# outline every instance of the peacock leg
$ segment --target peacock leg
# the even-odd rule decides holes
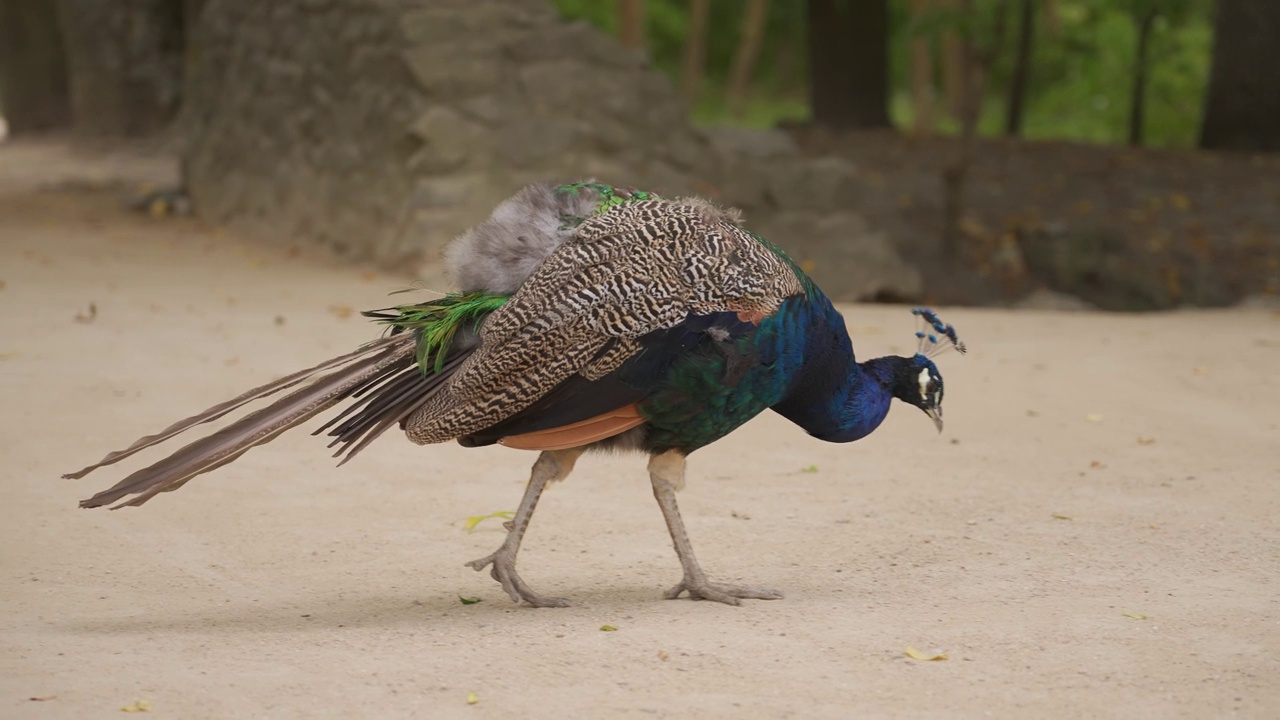
[[[685,457],[674,450],[651,456],[648,466],[655,497],[662,511],[683,569],[683,580],[664,594],[666,599],[675,599],[685,591],[694,599],[712,600],[738,606],[741,598],[769,600],[783,598],[782,593],[772,589],[716,583],[708,581],[695,556],[677,506],[675,492],[684,486]]]
[[[549,483],[565,479],[571,472],[577,459],[584,451],[580,448],[542,452],[535,463],[522,500],[513,519],[505,524],[508,534],[502,545],[494,553],[466,564],[478,571],[492,564],[491,576],[500,583],[509,596],[517,603],[523,602],[535,607],[565,607],[569,605],[567,599],[541,596],[530,589],[516,572],[515,563],[523,537],[544,487]]]

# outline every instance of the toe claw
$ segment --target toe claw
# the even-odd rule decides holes
[[[478,572],[491,565],[490,576],[495,579],[516,604],[525,604],[535,607],[566,607],[570,604],[567,599],[555,597],[544,597],[531,590],[515,571],[514,558],[500,550],[488,556],[464,564]]]
[[[752,587],[702,581],[691,581],[687,579],[682,581],[664,594],[664,599],[676,599],[683,593],[687,592],[692,600],[711,600],[735,606],[741,605],[740,599],[756,599],[765,600],[782,599],[783,593],[772,589]]]

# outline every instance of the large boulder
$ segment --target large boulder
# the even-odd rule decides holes
[[[317,242],[349,255],[393,264],[436,248],[520,185],[532,180],[600,174],[618,183],[660,185],[670,193],[694,190],[693,168],[706,167],[706,142],[683,121],[672,85],[642,58],[582,23],[564,23],[545,0],[364,0],[353,2],[290,0],[256,3],[243,0],[208,0],[197,23],[186,113],[189,142],[184,158],[185,182],[199,215],[282,241]]]
[[[709,136],[690,125],[673,85],[637,51],[625,48],[587,23],[564,21],[545,0],[313,0],[207,0],[196,23],[184,116],[188,140],[184,155],[184,183],[198,215],[274,241],[321,244],[350,257],[427,272],[446,240],[488,213],[497,202],[528,182],[589,177],[669,195],[704,194],[748,210],[751,227],[778,233],[777,242],[786,248],[794,237],[816,259],[830,251],[854,270],[830,278],[867,277],[834,293],[852,299],[886,294],[910,296],[919,286],[888,243],[866,228],[850,204],[848,163],[831,158],[808,161],[786,134],[725,130]]]
[[[849,161],[833,156],[806,158],[790,135],[780,130],[753,130],[725,127],[707,130],[721,170],[720,200],[745,210],[747,227],[787,250],[830,296],[839,300],[911,301],[921,297],[923,288],[922,274],[903,259],[891,237],[870,227],[857,211],[857,171]]]

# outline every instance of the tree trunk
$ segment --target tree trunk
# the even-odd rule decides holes
[[[619,39],[623,45],[632,48],[644,50],[647,48],[646,17],[645,0],[618,0],[618,27]]]
[[[801,50],[805,43],[803,23],[795,23],[793,28],[789,28],[779,44],[776,55],[774,67],[778,88],[785,92],[792,90],[797,86],[803,84],[804,78],[799,74],[800,66],[799,57]]]
[[[729,97],[731,112],[736,117],[742,117],[745,112],[751,88],[751,81],[762,43],[768,18],[769,0],[751,0],[744,16],[738,45],[731,66],[729,90]]]
[[[912,133],[918,136],[928,136],[933,134],[936,126],[935,108],[934,69],[934,59],[928,36],[919,35],[912,38],[910,42],[910,84],[912,104]],[[911,0],[910,11],[913,17],[918,18],[927,12],[931,4],[931,0]]]
[[[1003,44],[1008,4],[1008,0],[997,0],[995,22],[989,47],[980,45],[975,27],[979,19],[975,0],[959,0],[958,8],[968,30],[963,40],[961,65],[964,69],[960,109],[961,135],[955,155],[943,170],[943,256],[952,263],[959,258],[968,180],[976,152],[977,134],[989,69]]]
[[[958,121],[962,117],[967,73],[966,66],[966,52],[961,37],[953,29],[942,33],[941,42],[943,93],[949,114]],[[957,0],[935,0],[934,4],[941,9],[955,9]]]
[[[688,29],[683,50],[681,77],[681,96],[687,110],[695,107],[701,95],[701,89],[705,74],[707,42],[711,4],[711,0],[692,0],[690,11]]]
[[[1034,40],[1035,20],[1035,6],[1033,0],[1021,0],[1019,32],[1014,69],[1009,94],[1005,127],[1006,135],[1013,137],[1021,135],[1023,121],[1025,100],[1030,73],[1031,55]]]
[[[57,6],[68,58],[71,104],[76,133],[86,136],[136,136],[155,132],[168,126],[179,104],[185,45],[182,0],[57,0]]]
[[[888,0],[866,0],[856,3],[845,0],[807,0],[807,29],[809,56],[810,100],[814,125],[837,131],[859,128],[890,128],[888,109]]]
[[[1143,130],[1145,122],[1145,104],[1150,36],[1159,11],[1153,7],[1143,15],[1138,24],[1137,45],[1131,94],[1128,133],[1128,145],[1139,148],[1143,143]]]
[[[1200,141],[1201,148],[1246,151],[1280,152],[1280,41],[1280,3],[1275,0],[1219,0],[1215,24],[1215,45]]]
[[[977,61],[976,54],[966,43],[963,47],[965,73],[961,78],[961,92],[959,114],[961,133],[954,156],[942,171],[943,191],[943,255],[949,261],[955,261],[959,256],[968,180],[976,148],[977,130],[985,87],[985,67]],[[969,1],[962,0],[962,5],[969,5]]]
[[[10,134],[16,135],[70,125],[71,116],[65,55],[55,9],[45,0],[0,0],[0,113],[4,116]]]

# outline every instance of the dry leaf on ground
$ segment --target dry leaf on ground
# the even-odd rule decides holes
[[[947,654],[941,651],[923,652],[908,644],[905,650],[905,654],[912,659],[923,661],[943,661],[949,659]]]

